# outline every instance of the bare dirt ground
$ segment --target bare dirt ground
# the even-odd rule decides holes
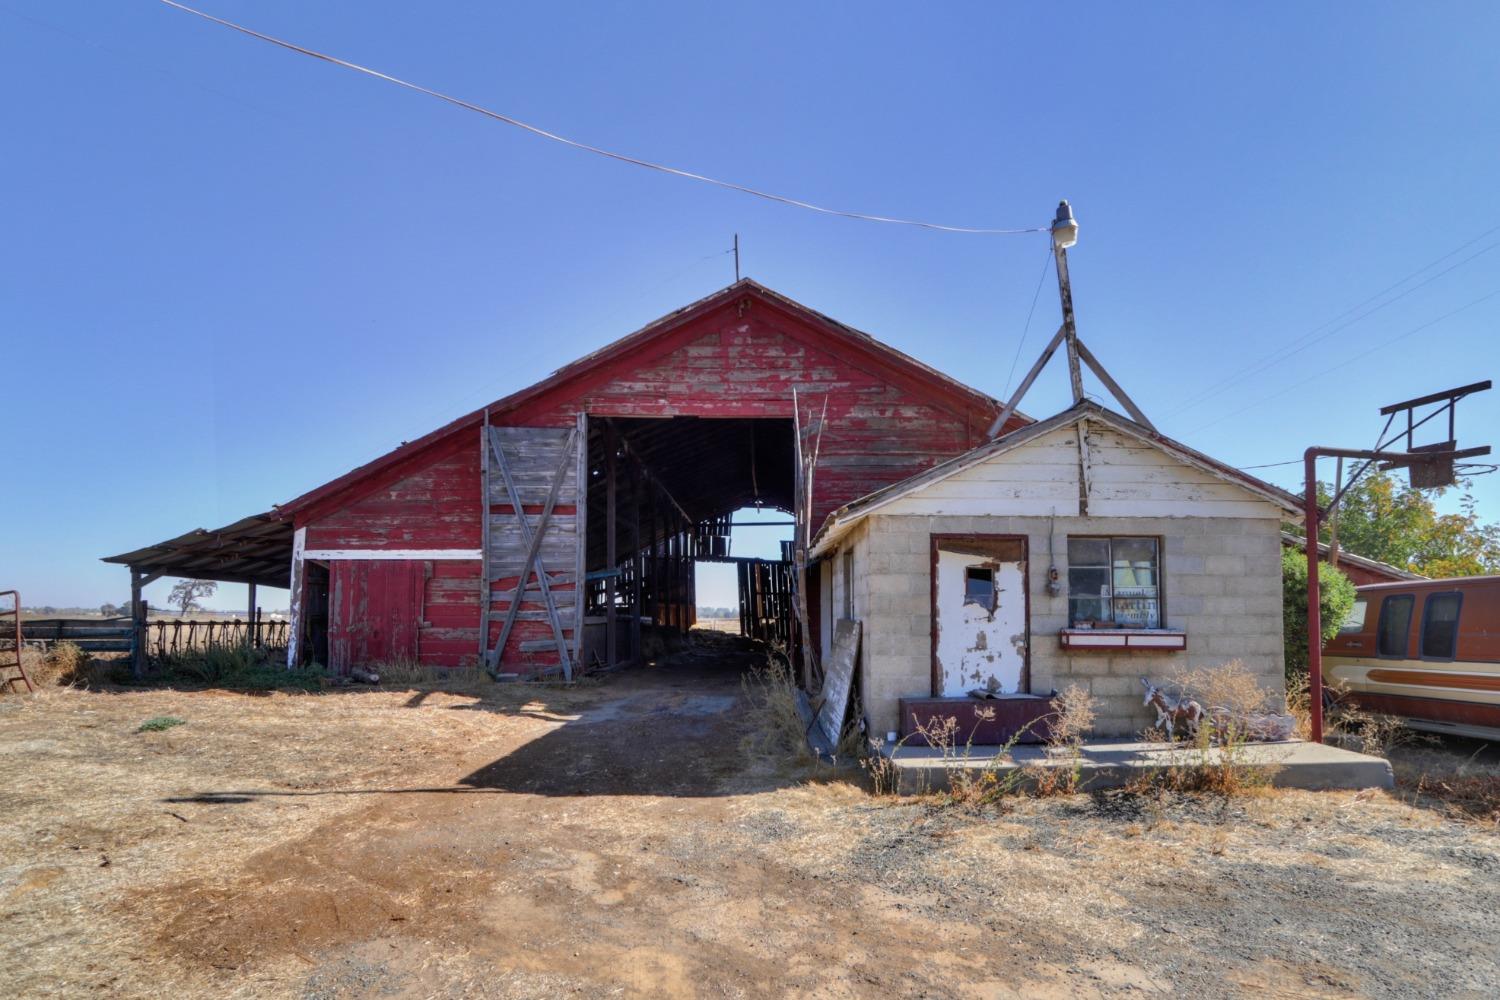
[[[1500,990],[1500,834],[1384,793],[1272,793],[1236,799],[1078,795],[970,812],[935,800],[873,797],[854,771],[801,772],[741,747],[755,720],[739,675],[756,657],[729,638],[704,637],[698,650],[591,685],[250,695],[215,692],[51,690],[39,696],[0,698],[0,930],[6,941],[0,996],[430,997],[675,996],[961,997],[1254,996],[1494,997]],[[169,714],[186,723],[162,732],[136,732],[142,721]]]

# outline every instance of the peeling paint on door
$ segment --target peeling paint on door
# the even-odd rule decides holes
[[[962,696],[976,688],[1014,694],[1021,689],[1026,649],[1024,561],[1008,561],[977,551],[973,544],[959,544],[949,548],[940,544],[935,556],[935,614],[937,674],[943,696]],[[985,580],[992,581],[992,596],[985,600]]]

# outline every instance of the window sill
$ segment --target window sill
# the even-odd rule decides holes
[[[1064,628],[1059,633],[1061,646],[1072,651],[1108,650],[1145,651],[1180,651],[1186,649],[1186,636],[1183,629],[1108,628],[1084,629]]]

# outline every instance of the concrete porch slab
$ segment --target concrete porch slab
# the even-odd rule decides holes
[[[1272,769],[1271,782],[1276,787],[1322,790],[1337,789],[1392,788],[1395,780],[1388,760],[1336,747],[1297,741],[1248,744],[1241,753],[1248,766]],[[1074,766],[1074,759],[1050,757],[1043,746],[1013,746],[1005,760],[994,762],[997,747],[971,747],[967,755],[961,752],[945,756],[940,749],[925,747],[882,747],[881,753],[891,759],[896,769],[896,790],[903,795],[946,789],[953,772],[993,768],[1003,775],[1034,765],[1065,770]],[[1191,746],[1122,740],[1090,742],[1081,749],[1080,786],[1084,791],[1120,787],[1138,775],[1173,765],[1193,765],[1201,762],[1201,751]],[[1207,750],[1212,762],[1217,762],[1219,749]]]

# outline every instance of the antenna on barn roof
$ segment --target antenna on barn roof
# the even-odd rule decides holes
[[[739,235],[735,232],[733,240],[733,249],[735,272],[735,282],[741,281],[741,273],[739,243]]]
[[[1081,363],[1088,367],[1122,405],[1135,421],[1155,432],[1155,427],[1138,407],[1108,373],[1077,336],[1066,250],[1076,245],[1079,228],[1068,201],[1064,200],[1059,203],[1051,228],[1052,239],[1063,319],[1062,324],[988,430],[989,439],[997,437],[1019,403],[1060,345],[1065,345],[1073,402],[1075,406],[1084,400]]]
[[[1323,741],[1322,629],[1319,590],[1318,544],[1319,522],[1373,464],[1384,470],[1406,467],[1414,488],[1439,488],[1455,483],[1455,460],[1490,454],[1489,445],[1458,450],[1456,436],[1456,403],[1470,394],[1491,389],[1490,379],[1385,406],[1378,412],[1388,418],[1373,450],[1343,449],[1313,446],[1305,450],[1304,523],[1307,566],[1307,622],[1309,681],[1310,740],[1315,743]],[[1325,506],[1318,503],[1316,462],[1319,457],[1363,460]],[[1447,415],[1447,439],[1427,445],[1414,445],[1414,431],[1441,415]],[[1437,407],[1417,420],[1417,409],[1428,405]],[[1405,428],[1391,429],[1400,414],[1405,414]],[[1399,443],[1405,445],[1402,451],[1386,450]]]

